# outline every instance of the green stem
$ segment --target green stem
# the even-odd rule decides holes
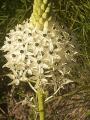
[[[33,11],[32,15],[31,16],[31,21],[34,26],[40,29],[44,29],[46,22],[47,24],[49,20],[50,21],[51,16],[50,18],[51,9],[51,5],[52,1],[51,3],[52,0],[34,0]]]
[[[42,89],[40,88],[39,87],[37,91],[38,103],[38,108],[39,112],[40,120],[45,120],[45,116],[44,105],[44,94]]]

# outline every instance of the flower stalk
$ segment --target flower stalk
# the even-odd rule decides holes
[[[51,14],[51,3],[52,5],[51,0],[34,0],[33,11],[33,12],[30,19],[31,19],[32,24],[37,28],[41,30],[45,30],[44,31],[48,29],[48,22],[50,21],[51,17],[50,12]],[[44,105],[44,96],[42,88],[38,87],[37,93],[38,101],[38,108],[39,112],[40,120],[45,120]]]
[[[40,120],[45,120],[45,116],[44,103],[44,94],[42,89],[40,88],[39,87],[37,91],[38,103],[38,108],[39,112]]]

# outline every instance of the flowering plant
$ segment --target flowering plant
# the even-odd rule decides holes
[[[4,66],[4,67],[8,67],[11,71],[11,73],[7,75],[12,79],[12,82],[8,85],[16,84],[14,85],[19,85],[21,81],[22,82],[27,82],[30,86],[37,94],[39,103],[40,119],[40,120],[44,120],[44,112],[42,112],[44,108],[43,107],[44,101],[42,100],[43,98],[44,91],[48,91],[48,87],[52,85],[54,96],[61,87],[62,89],[64,85],[68,83],[72,83],[73,81],[64,76],[66,75],[70,75],[71,69],[71,68],[75,62],[75,58],[74,57],[77,53],[77,51],[73,41],[71,41],[71,38],[68,33],[63,30],[57,22],[52,20],[48,26],[47,26],[47,17],[48,19],[50,18],[46,16],[46,20],[42,22],[44,28],[45,29],[41,30],[41,25],[38,27],[37,21],[36,19],[33,24],[32,20],[34,19],[33,17],[33,13],[30,20],[27,20],[22,23],[23,24],[19,24],[12,30],[9,31],[11,32],[7,34],[6,39],[4,46],[0,49],[7,53],[5,55],[6,60],[7,58],[7,62]],[[46,6],[47,2],[44,1]],[[39,14],[43,14],[42,12]],[[40,20],[38,20],[40,22],[41,18]],[[34,83],[34,85],[31,84]],[[48,100],[48,98],[45,99]],[[50,11],[46,12],[47,13]]]

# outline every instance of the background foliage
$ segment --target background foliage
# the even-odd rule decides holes
[[[84,70],[82,78],[83,77],[86,77],[82,79],[84,80],[85,78],[90,83],[89,73],[90,73],[90,36],[90,0],[53,0],[54,5],[53,8],[53,13],[54,11],[60,23],[67,27],[69,32],[72,33],[73,31],[77,37],[77,41],[80,46],[81,52],[81,53],[84,57],[86,59],[86,63],[85,63],[89,70],[88,75]],[[5,39],[5,36],[7,32],[9,32],[10,29],[14,28],[14,27],[17,23],[21,23],[24,20],[28,18],[30,18],[31,12],[32,14],[33,0],[0,0],[0,47],[2,46]],[[5,104],[5,97],[7,89],[9,89],[10,88],[6,87],[8,82],[6,79],[8,79],[3,75],[6,73],[6,69],[2,69],[2,66],[5,62],[1,51],[0,54],[0,80],[3,82],[0,82],[0,90],[2,93],[0,92],[0,103],[2,106],[2,100]],[[90,89],[90,85],[87,83],[88,84],[85,88],[85,82],[83,82],[81,83],[82,87],[80,87],[81,91],[86,95],[85,100],[90,100],[90,93],[89,95]],[[90,110],[87,114],[89,116],[90,114]],[[3,79],[7,81],[5,83],[3,80]]]

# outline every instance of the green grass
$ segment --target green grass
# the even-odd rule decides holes
[[[89,64],[90,64],[90,39],[89,41],[90,35],[90,1],[88,0],[67,0],[69,1],[65,0],[55,0],[58,2],[55,2],[56,9],[56,13],[60,19],[60,21],[64,22],[64,23],[68,28],[71,31],[75,32],[76,35],[78,39],[78,43],[80,44],[82,48],[82,52],[83,54],[86,58]]]

